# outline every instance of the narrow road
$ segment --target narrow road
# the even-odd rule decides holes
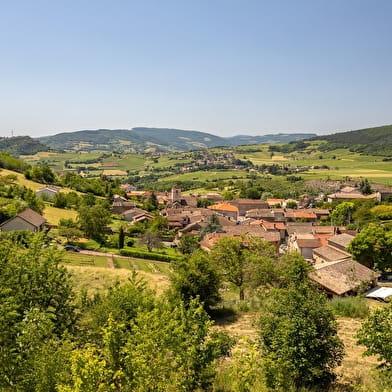
[[[88,250],[80,250],[79,254],[84,254],[88,255],[97,256],[111,257],[122,258],[128,259],[130,257],[124,256],[123,256],[111,253],[100,252]]]

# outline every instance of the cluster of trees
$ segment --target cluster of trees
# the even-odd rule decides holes
[[[44,202],[39,198],[37,198],[35,192],[28,188],[15,184],[16,179],[16,175],[7,175],[5,176],[0,176],[0,222],[2,222],[28,207],[41,214],[44,209]]]
[[[30,165],[29,165],[25,162],[10,155],[8,152],[4,151],[0,151],[0,168],[17,171],[18,172],[22,172],[30,168]]]
[[[56,176],[55,174],[49,166],[45,165],[38,165],[29,169],[24,172],[26,179],[32,180],[40,183],[47,184],[54,184],[56,180]]]
[[[135,274],[123,286],[115,285],[107,292],[93,298],[85,296],[75,299],[69,274],[60,264],[60,256],[56,250],[42,250],[42,237],[26,236],[23,243],[14,238],[3,238],[0,244],[0,349],[0,389],[4,391],[22,391],[47,392],[56,390],[64,392],[107,391],[157,391],[180,390],[184,391],[207,390],[213,381],[217,360],[228,349],[226,335],[212,331],[210,319],[197,298],[185,303],[172,297],[157,298]]]
[[[110,197],[114,194],[125,194],[119,187],[120,183],[119,179],[112,181],[106,178],[85,178],[75,173],[68,172],[61,180],[60,183],[63,186],[85,193],[91,193],[97,196]]]

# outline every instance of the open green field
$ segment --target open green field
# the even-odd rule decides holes
[[[79,166],[87,166],[97,171],[96,176],[100,175],[103,170],[114,170],[129,171],[142,170],[146,163],[146,157],[142,154],[129,154],[115,155],[104,158],[101,152],[91,153],[78,153],[68,152],[64,153],[44,152],[40,152],[34,155],[29,155],[21,156],[21,158],[32,165],[43,164],[47,164],[54,170],[58,172],[64,172],[68,170],[63,167],[66,161],[69,167],[68,169],[75,169]]]
[[[243,170],[212,170],[210,171],[198,171],[186,173],[182,174],[174,175],[160,179],[160,181],[200,181],[225,179],[238,178],[246,178],[248,173]]]
[[[132,170],[142,170],[146,162],[146,157],[141,154],[124,154],[119,157],[115,156],[102,159],[102,168],[115,168],[119,170],[125,170],[123,171]],[[113,167],[108,165],[113,164]]]
[[[72,164],[73,163],[78,163],[82,164],[88,162],[92,160],[98,160],[102,154],[100,153],[76,153],[69,152],[65,153],[43,152],[39,152],[38,154],[32,155],[21,156],[21,158],[32,165],[39,164],[46,164],[54,170],[58,172],[64,171],[64,163],[67,161]]]
[[[160,156],[157,163],[155,163],[151,160],[146,161],[148,163],[150,167],[157,168],[163,168],[175,165],[175,164],[179,164],[183,165],[191,163],[193,161],[190,159],[178,159],[179,155],[177,154],[170,154],[166,155]]]
[[[70,273],[77,293],[86,291],[88,295],[92,295],[108,288],[116,282],[125,283],[131,275],[132,271],[136,271],[139,277],[143,278],[151,289],[155,290],[159,294],[168,288],[169,284],[170,263],[157,262],[133,258],[125,258],[113,257],[113,264],[109,263],[110,256],[94,256],[71,252],[64,252],[63,258],[67,268]],[[114,264],[115,268],[111,268]]]
[[[104,268],[111,268],[112,264],[107,261],[112,260],[115,268],[122,269],[140,271],[153,274],[159,274],[168,275],[170,272],[170,264],[165,262],[154,261],[128,257],[111,256],[109,253],[107,256],[98,256],[73,252],[64,252],[63,261],[68,264],[80,266],[92,266]]]
[[[366,178],[372,181],[392,185],[392,162],[383,161],[384,157],[378,156],[369,156],[351,152],[347,149],[337,149],[332,151],[322,152],[317,149],[317,144],[313,144],[305,150],[287,154],[276,152],[272,156],[268,150],[268,146],[259,146],[262,151],[252,152],[237,153],[236,156],[241,159],[245,157],[257,165],[267,164],[266,165],[276,164],[303,167],[309,167],[306,171],[299,173],[304,179],[344,179],[345,177],[358,178]],[[327,165],[330,169],[319,168]]]

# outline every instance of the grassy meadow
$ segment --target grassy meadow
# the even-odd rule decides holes
[[[366,178],[371,181],[392,185],[392,161],[383,161],[384,157],[363,155],[351,152],[347,149],[338,149],[326,152],[320,151],[317,147],[318,143],[314,143],[305,150],[286,154],[279,152],[270,153],[268,145],[263,145],[257,146],[261,151],[237,153],[236,157],[240,159],[247,159],[257,165],[283,164],[289,166],[308,167],[307,171],[301,171],[300,175],[305,179],[343,179],[347,177],[356,178]],[[323,166],[328,166],[328,168],[320,168]]]

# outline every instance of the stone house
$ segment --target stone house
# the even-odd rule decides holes
[[[0,230],[4,232],[14,231],[25,230],[33,232],[38,232],[43,230],[45,226],[46,219],[38,213],[27,207],[25,210],[19,213],[15,216],[2,223],[0,226]]]

